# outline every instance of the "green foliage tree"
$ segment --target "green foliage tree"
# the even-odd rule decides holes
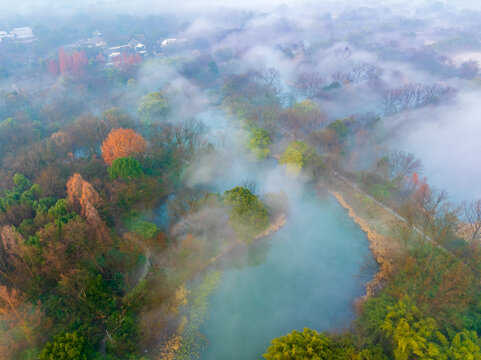
[[[338,136],[338,137],[341,142],[345,140],[347,137],[348,133],[348,129],[346,125],[343,120],[339,119],[337,119],[329,124],[327,128],[334,130]]]
[[[116,355],[122,359],[125,355],[134,353],[138,336],[138,325],[130,312],[120,311],[114,311],[108,318],[106,322],[107,329],[111,337],[107,345],[109,352]]]
[[[69,212],[67,208],[67,201],[64,199],[60,199],[48,210],[48,214],[55,218],[56,221],[59,226],[63,225],[61,224],[66,224],[77,215],[73,212]]]
[[[159,231],[159,229],[156,224],[142,219],[138,216],[136,212],[132,212],[126,216],[124,221],[127,229],[144,238],[149,239],[154,237]]]
[[[265,129],[253,126],[250,130],[249,138],[248,143],[248,147],[254,154],[258,159],[265,159],[269,155],[270,151],[268,147],[272,143],[269,133]]]
[[[132,157],[122,157],[114,160],[111,165],[108,169],[109,176],[111,180],[121,178],[127,182],[140,176],[143,175],[143,170],[140,162]]]
[[[115,300],[111,289],[107,285],[100,274],[97,274],[88,284],[85,290],[86,297],[85,306],[85,310],[88,311],[88,314],[100,318],[104,318],[114,310],[115,306]]]
[[[256,235],[267,229],[269,222],[268,213],[267,209],[260,199],[248,189],[244,187],[238,186],[230,190],[229,190],[224,193],[224,202],[230,207],[229,216],[232,226],[240,238],[246,241],[250,240]]]
[[[481,350],[479,344],[479,340],[477,335],[475,331],[469,331],[465,329],[455,335],[447,352],[449,359],[458,360],[481,360]]]
[[[267,353],[262,356],[268,360],[289,360],[310,359],[314,360],[333,359],[335,355],[332,342],[327,336],[314,330],[304,328],[303,333],[295,330],[293,332],[275,339],[272,341],[272,345],[267,349]]]
[[[393,351],[395,360],[407,360],[414,357],[418,359],[441,359],[446,358],[442,345],[447,343],[446,337],[438,330],[436,321],[433,318],[425,317],[419,309],[408,299],[402,299],[396,305],[388,307],[389,312],[386,317],[381,327],[392,341],[394,350]]]
[[[64,334],[55,335],[53,342],[48,342],[45,346],[40,355],[40,360],[87,360],[88,356],[87,347],[84,338],[75,332],[71,333],[68,332]]]
[[[318,170],[323,168],[324,165],[320,157],[317,155],[316,150],[302,141],[292,141],[288,146],[282,155],[279,162],[282,164],[286,164],[288,171],[294,174],[298,174],[302,170],[307,168],[311,168],[316,175]]]
[[[138,112],[141,118],[142,122],[146,125],[150,125],[154,121],[161,118],[168,110],[168,105],[163,93],[160,91],[156,92],[152,92],[142,97],[139,104],[138,108]]]

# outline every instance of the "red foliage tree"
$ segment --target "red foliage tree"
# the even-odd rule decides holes
[[[96,61],[99,62],[103,62],[105,61],[105,57],[103,56],[102,52],[98,52],[100,53],[96,56]]]
[[[59,66],[61,75],[68,73],[72,66],[72,58],[62,47],[61,49],[60,47],[58,57],[59,55]]]
[[[142,56],[139,54],[133,54],[129,55],[125,52],[121,53],[123,54],[117,56],[113,58],[113,62],[116,67],[119,68],[126,68],[133,65],[138,64],[142,62]]]
[[[60,57],[58,62],[61,75],[70,74],[78,76],[83,74],[86,66],[88,63],[88,59],[86,53],[83,51],[75,51],[71,54],[67,53],[63,48],[60,48],[58,56]]]
[[[146,141],[142,136],[131,129],[126,129],[121,128],[112,130],[104,141],[101,147],[102,157],[106,164],[110,165],[116,159],[122,157],[134,156],[143,153],[146,148]]]
[[[50,59],[47,63],[47,68],[48,72],[52,73],[53,74],[58,74],[59,72],[59,66],[58,62],[54,59]]]
[[[85,68],[88,63],[88,59],[84,51],[74,51],[72,55],[72,67],[71,72],[75,75],[80,75],[84,72]]]

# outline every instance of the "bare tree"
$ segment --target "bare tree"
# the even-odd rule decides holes
[[[347,81],[349,81],[350,78],[348,73],[346,73],[341,70],[336,70],[335,72],[331,74],[331,77],[332,81],[342,82]]]
[[[273,68],[264,68],[261,73],[261,79],[268,85],[269,85],[272,90],[277,95],[280,91],[280,77],[281,79],[280,73],[277,69]]]
[[[419,173],[422,169],[422,164],[420,160],[415,158],[413,154],[402,151],[396,151],[389,155],[389,161],[391,173],[394,177],[400,177],[402,178],[412,176],[413,173]]]
[[[471,79],[478,75],[480,71],[480,67],[478,62],[474,60],[470,59],[470,60],[463,62],[460,66],[460,74],[463,78],[470,79]]]
[[[476,199],[478,200],[469,201],[462,203],[463,214],[465,218],[469,236],[471,242],[476,242],[481,240],[481,199]]]
[[[455,93],[455,89],[448,86],[442,86],[438,84],[428,85],[415,84],[411,83],[412,84],[406,84],[398,88],[385,90],[381,96],[381,104],[384,114],[392,114],[410,109],[418,108],[433,103],[440,101],[440,99],[448,97]]]
[[[203,203],[208,197],[209,193],[207,190],[199,189],[184,188],[184,189],[179,190],[175,197],[168,203],[168,209],[170,221],[171,225],[172,225],[178,222],[183,218],[199,210]]]
[[[414,184],[411,194],[398,209],[398,212],[402,217],[404,221],[396,222],[393,229],[395,234],[406,247],[413,238],[419,241],[426,241],[432,243],[435,247],[442,246],[452,239],[456,237],[459,209],[448,202],[448,193],[443,190],[438,190],[430,187],[423,181],[419,181]]]
[[[301,96],[312,99],[320,96],[322,89],[324,85],[324,81],[318,72],[303,72],[298,75],[294,85],[297,90]]]
[[[207,128],[204,122],[202,120],[191,118],[178,125],[174,126],[173,131],[173,137],[172,141],[175,145],[180,146],[184,146],[192,148],[197,146],[200,144],[202,135],[203,135],[207,132]]]
[[[335,49],[334,52],[335,57],[337,62],[341,62],[346,60],[350,58],[352,54],[352,52],[349,47],[345,46],[347,47],[340,47]]]
[[[349,75],[350,81],[355,84],[367,83],[373,86],[377,85],[380,81],[378,74],[381,70],[373,64],[365,63],[355,63]]]

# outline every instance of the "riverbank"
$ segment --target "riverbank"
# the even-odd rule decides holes
[[[342,207],[347,210],[349,216],[360,228],[365,233],[370,245],[370,249],[379,267],[377,272],[372,280],[366,284],[366,294],[357,300],[357,306],[368,298],[374,295],[376,291],[387,281],[393,270],[392,261],[393,257],[401,251],[400,243],[391,236],[390,224],[397,221],[401,221],[398,214],[363,192],[357,185],[347,180],[334,171],[332,171],[331,176],[327,178],[327,183],[319,185],[326,187]]]
[[[160,350],[159,360],[173,360],[182,348],[183,344],[183,336],[189,321],[188,316],[179,314],[179,307],[188,305],[189,301],[188,300],[190,292],[187,288],[187,283],[185,283],[180,286],[176,292],[176,297],[175,306],[170,307],[169,311],[173,314],[178,314],[180,317],[179,323],[174,332],[164,343]],[[198,269],[194,275],[204,272],[229,254],[235,251],[236,249],[245,244],[239,240],[226,246],[216,255]],[[253,241],[257,241],[270,235],[281,228],[287,223],[287,214],[281,213],[271,222],[268,228],[253,238]],[[210,293],[203,293],[206,300]],[[198,322],[199,314],[195,314]],[[215,288],[211,287],[212,292]]]

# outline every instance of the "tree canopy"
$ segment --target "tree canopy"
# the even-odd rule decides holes
[[[250,129],[248,144],[248,147],[252,152],[258,159],[264,159],[269,155],[270,151],[268,147],[271,143],[271,138],[269,134],[265,129],[253,126]]]
[[[168,109],[168,105],[163,93],[160,91],[152,92],[142,97],[139,104],[138,108],[138,112],[140,116],[143,123],[147,125],[151,124],[153,121],[158,120],[166,113]]]
[[[275,339],[272,341],[272,345],[268,348],[267,353],[263,355],[266,360],[296,360],[301,359],[324,360],[333,359],[334,353],[331,340],[323,334],[311,329],[304,328],[303,333],[295,330],[293,332]]]
[[[309,167],[316,172],[320,168],[324,166],[323,162],[317,154],[315,149],[308,145],[302,141],[292,141],[288,146],[282,155],[279,162],[282,164],[286,164],[288,171],[294,174],[298,174],[300,171]]]
[[[84,338],[79,335],[75,332],[71,333],[67,333],[63,334],[55,335],[53,342],[48,342],[45,346],[40,355],[40,360],[87,360],[87,349]]]
[[[110,179],[114,179],[121,178],[126,181],[129,181],[142,175],[143,171],[140,162],[132,157],[121,157],[114,160],[108,170]]]
[[[102,154],[102,158],[104,159],[105,163],[111,165],[115,159],[122,157],[128,157],[142,154],[146,148],[146,141],[142,136],[131,129],[126,129],[120,128],[112,130],[102,144],[101,148]]]
[[[238,186],[230,190],[229,190],[224,193],[224,202],[230,207],[229,212],[229,217],[232,225],[240,238],[247,241],[252,239],[256,235],[265,230],[269,226],[268,210],[258,197],[245,187]]]
[[[342,119],[337,119],[329,124],[327,128],[334,130],[340,140],[340,141],[344,141],[347,137],[348,133],[348,129],[346,125]]]

